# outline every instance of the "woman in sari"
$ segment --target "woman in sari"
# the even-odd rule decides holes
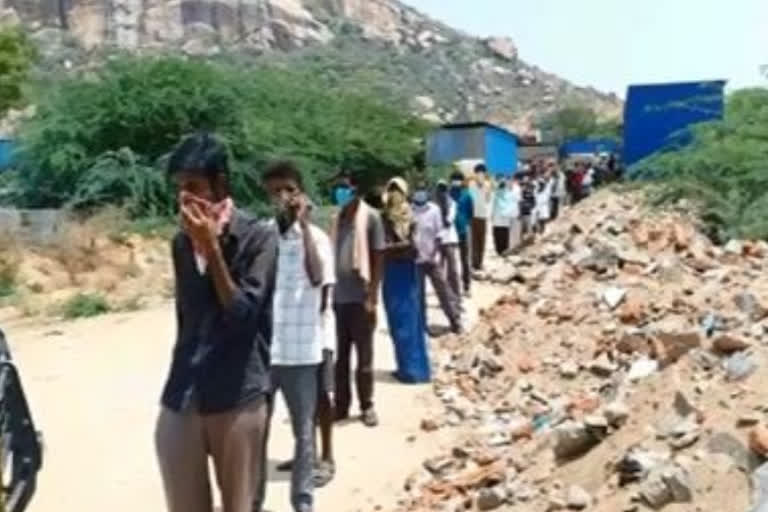
[[[420,282],[413,239],[415,226],[412,211],[408,199],[408,186],[403,178],[393,178],[387,185],[382,213],[382,218],[385,227],[386,243],[385,267],[383,281],[383,297],[390,332],[394,345],[397,368],[393,375],[396,379],[404,383],[424,383],[430,381],[430,367],[426,344],[426,330],[425,319],[419,307],[422,302]]]

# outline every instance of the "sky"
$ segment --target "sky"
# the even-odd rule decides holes
[[[731,88],[768,84],[759,67],[768,63],[768,0],[405,0],[406,3],[451,26],[477,36],[509,36],[515,41],[523,60],[578,84],[625,96],[629,84],[712,79],[727,79]]]

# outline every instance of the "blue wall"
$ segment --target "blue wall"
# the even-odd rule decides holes
[[[516,170],[518,158],[517,149],[517,139],[515,135],[503,129],[492,125],[479,124],[470,126],[447,126],[439,129],[430,134],[427,140],[427,153],[426,157],[428,165],[449,165],[458,160],[473,159],[484,161],[490,173],[495,174],[511,174]]]
[[[518,154],[518,146],[516,136],[504,130],[497,127],[490,126],[485,129],[485,163],[491,175],[502,175],[511,176],[517,170]]]
[[[484,127],[452,128],[441,128],[429,135],[427,146],[427,164],[432,165],[449,165],[457,160],[468,159],[483,159],[485,155]]]
[[[693,124],[722,118],[724,109],[724,91],[725,81],[711,81],[707,82],[694,82],[631,86],[628,91],[624,115],[624,163],[631,165],[660,150],[673,149],[689,143],[691,139],[690,131],[685,129]]]
[[[13,142],[9,139],[4,139],[0,138],[0,171],[6,170],[12,163]]]

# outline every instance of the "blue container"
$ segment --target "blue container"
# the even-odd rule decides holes
[[[13,154],[13,140],[5,138],[0,138],[0,171],[4,171],[11,167],[13,162],[12,158]]]
[[[724,93],[725,81],[690,82],[629,86],[624,113],[624,151],[623,160],[627,165],[631,165],[659,151],[679,148],[689,143],[692,137],[689,128],[692,124],[722,119],[724,110]]]
[[[516,135],[498,126],[483,122],[476,123],[452,124],[443,126],[429,135],[427,142],[427,164],[433,166],[448,165],[460,160],[483,160],[490,174],[510,176],[517,170],[518,160],[518,139]]]

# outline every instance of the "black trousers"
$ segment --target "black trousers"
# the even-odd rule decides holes
[[[508,251],[510,242],[510,228],[506,227],[494,226],[493,230],[493,234],[494,244],[495,250],[499,256],[502,256]]]
[[[459,236],[459,250],[460,256],[461,276],[464,288],[464,292],[469,292],[471,287],[472,275],[470,263],[471,253],[470,238],[469,234],[464,236]]]
[[[354,346],[356,352],[357,368],[355,372],[356,388],[361,410],[365,411],[373,407],[374,375],[373,359],[374,355],[373,343],[374,339],[375,323],[366,312],[364,305],[360,304],[336,304],[334,308],[336,316],[337,342],[337,358],[335,370],[335,386],[337,397],[336,404],[338,413],[344,413],[349,411],[351,404],[351,384],[350,379],[351,353]]]
[[[560,199],[559,197],[552,197],[551,200],[550,220],[554,220],[558,218],[559,215]]]

